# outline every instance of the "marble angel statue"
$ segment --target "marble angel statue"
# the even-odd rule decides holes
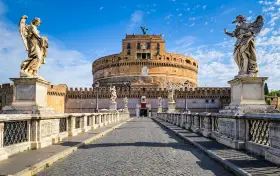
[[[116,95],[116,90],[115,86],[110,86],[111,98],[110,97],[111,101],[111,102],[116,103],[117,93]]]
[[[237,24],[236,29],[231,33],[226,30],[227,29],[224,30],[226,35],[237,38],[237,39],[234,50],[234,59],[239,69],[238,76],[235,77],[242,77],[247,76],[254,77],[258,76],[258,70],[256,52],[255,44],[254,39],[260,32],[263,27],[264,23],[264,19],[260,14],[254,22],[250,23],[246,22],[246,18],[242,15],[238,15],[240,16],[237,16],[235,21],[231,22],[234,24]]]
[[[162,97],[158,97],[158,106],[161,107],[162,107]]]
[[[172,84],[170,83],[168,83],[168,98],[169,102],[174,102],[174,88]]]
[[[40,18],[34,18],[29,26],[28,24],[27,26],[26,21],[28,17],[25,15],[21,17],[19,24],[19,31],[21,35],[25,47],[28,54],[28,58],[22,62],[21,66],[20,77],[39,77],[38,74],[38,68],[39,70],[41,64],[45,64],[45,57],[47,56],[48,40],[46,37],[41,37],[37,28],[40,26],[41,22]]]

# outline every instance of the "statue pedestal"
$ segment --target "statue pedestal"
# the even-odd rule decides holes
[[[129,111],[127,106],[124,107],[124,112],[129,112]]]
[[[156,112],[161,113],[163,112],[162,107],[163,106],[159,106],[158,109],[159,110]]]
[[[265,101],[264,88],[264,82],[269,78],[265,77],[241,77],[228,81],[228,82],[231,86],[231,101],[230,105],[225,108],[226,109],[220,111],[220,113],[230,113],[237,114],[254,113],[258,113],[263,112],[267,110],[268,106]]]
[[[176,108],[176,103],[174,102],[168,102],[168,108],[167,112],[175,112]]]
[[[14,84],[13,85],[13,101],[11,106],[9,106],[3,107],[2,112],[6,114],[49,114],[53,113],[54,114],[56,113],[54,109],[47,106],[47,91],[49,84],[49,82],[39,78],[11,78]]]
[[[117,110],[117,103],[115,102],[110,102],[109,109],[109,110],[113,111]]]

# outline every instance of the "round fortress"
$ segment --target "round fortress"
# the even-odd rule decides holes
[[[122,49],[121,53],[107,56],[95,60],[92,65],[93,83],[99,82],[101,86],[118,85],[125,85],[128,83],[134,87],[145,87],[166,88],[168,83],[170,83],[179,87],[182,87],[187,80],[188,82],[188,87],[197,87],[198,62],[194,59],[188,56],[172,53],[168,53],[165,49],[165,42],[162,37],[162,35],[126,35],[126,38],[122,42]]]

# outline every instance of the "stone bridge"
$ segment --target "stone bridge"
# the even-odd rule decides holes
[[[115,111],[117,112],[63,114],[57,115],[29,115],[25,114],[13,115],[0,115],[0,171],[0,175],[132,175],[218,175],[222,176],[231,175],[280,175],[280,170],[278,166],[280,149],[279,143],[280,125],[279,118],[274,115],[265,114],[266,116],[255,115],[245,116],[219,116],[219,114],[201,113],[159,113],[152,118],[131,118],[128,113]]]

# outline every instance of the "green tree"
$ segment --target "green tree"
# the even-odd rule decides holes
[[[266,82],[264,86],[264,91],[265,95],[268,95],[269,94],[269,90]]]

